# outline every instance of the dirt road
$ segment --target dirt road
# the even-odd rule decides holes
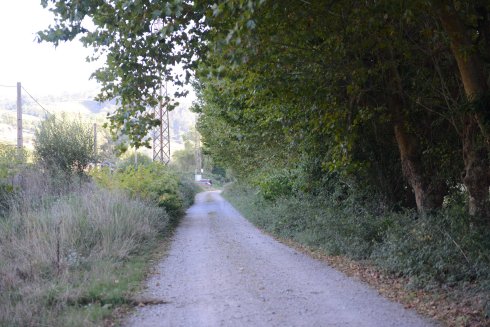
[[[304,326],[371,326],[375,327],[390,326],[432,326],[428,321],[379,296],[376,291],[343,275],[322,263],[295,251],[263,234],[247,221],[227,202],[216,192],[205,192],[197,195],[196,204],[188,210],[188,214],[177,230],[169,255],[157,266],[159,273],[150,278],[145,296],[168,302],[164,304],[141,307],[126,321],[126,326]]]

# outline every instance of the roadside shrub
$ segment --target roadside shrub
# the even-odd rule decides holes
[[[11,199],[14,194],[14,189],[12,185],[0,183],[0,218],[5,215],[8,211],[9,209],[9,205],[11,201]]]
[[[241,210],[245,210],[244,214],[257,225],[279,236],[293,239],[299,242],[324,249],[329,253],[335,255],[347,255],[354,258],[365,258],[369,257],[374,246],[382,239],[384,232],[389,224],[385,217],[370,214],[368,210],[354,199],[343,198],[342,202],[338,200],[338,194],[330,194],[315,196],[300,194],[293,196],[282,196],[273,201],[264,199],[261,191],[235,185],[226,189],[225,196]]]
[[[183,203],[185,209],[191,206],[194,202],[195,195],[199,192],[199,188],[191,177],[189,178],[190,177],[181,176],[178,185],[179,193]]]
[[[257,186],[261,194],[264,199],[273,201],[280,197],[290,195],[292,192],[293,183],[291,174],[287,171],[279,171],[272,174],[263,174],[255,178],[253,184]]]
[[[405,213],[392,214],[394,222],[386,232],[383,242],[378,245],[372,255],[372,259],[381,267],[394,274],[410,277],[411,286],[429,288],[443,284],[452,285],[462,282],[468,282],[477,280],[490,282],[490,234],[471,226],[464,208],[458,207],[447,208],[436,214],[410,219]]]
[[[151,163],[136,169],[129,167],[123,170],[119,170],[111,174],[108,170],[94,170],[91,174],[97,182],[106,187],[125,190],[133,197],[137,197],[145,199],[163,207],[173,220],[182,216],[186,208],[192,203],[197,190],[196,186],[189,181],[184,179],[161,163]]]
[[[36,158],[43,166],[51,171],[56,171],[60,170],[69,175],[73,172],[82,173],[88,164],[95,161],[94,140],[92,127],[83,123],[80,119],[76,120],[70,120],[64,115],[50,115],[42,122],[35,132],[35,141],[34,146]]]
[[[0,143],[0,181],[5,182],[12,178],[22,169],[26,162],[27,152],[23,150],[20,154],[18,150],[15,146]]]
[[[130,154],[125,156],[121,161],[117,163],[117,169],[122,170],[124,170],[130,167],[135,167],[135,162],[138,162],[137,163],[137,168],[138,168],[152,164],[152,159],[148,156],[144,154],[140,153],[132,153]],[[137,160],[135,161],[135,160],[136,155],[137,156]]]

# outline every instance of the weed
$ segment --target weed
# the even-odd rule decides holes
[[[146,266],[140,257],[145,258],[144,252],[157,244],[159,235],[167,226],[169,217],[163,208],[159,208],[145,201],[129,197],[121,191],[108,191],[89,183],[79,184],[75,189],[56,196],[50,190],[51,181],[43,181],[42,177],[33,173],[24,177],[31,188],[19,191],[18,196],[11,206],[9,213],[0,223],[0,326],[48,325],[52,326],[73,325],[83,326],[96,324],[111,312],[111,306],[127,302],[128,294],[137,287],[143,278],[142,273]]]

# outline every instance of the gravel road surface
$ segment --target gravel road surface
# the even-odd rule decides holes
[[[246,220],[214,190],[198,194],[195,205],[191,207],[176,232],[169,254],[157,267],[157,273],[150,278],[144,297],[165,301],[165,304],[138,307],[135,313],[125,321],[124,326],[234,326],[367,326],[371,327],[394,326],[434,326],[428,321],[397,304],[380,297],[376,291],[361,283],[349,278],[326,265],[280,243],[262,233]]]

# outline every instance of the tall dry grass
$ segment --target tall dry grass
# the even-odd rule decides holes
[[[4,217],[0,217],[0,326],[14,326],[65,325],[69,319],[71,325],[91,325],[91,317],[81,317],[78,321],[72,321],[63,314],[74,307],[82,307],[91,302],[100,302],[106,291],[102,290],[98,293],[97,286],[112,278],[113,272],[123,266],[125,261],[156,242],[158,233],[164,229],[168,221],[168,216],[164,210],[145,202],[130,198],[121,192],[104,190],[90,183],[79,181],[68,182],[31,171],[22,175],[17,193],[10,204],[10,212]]]

